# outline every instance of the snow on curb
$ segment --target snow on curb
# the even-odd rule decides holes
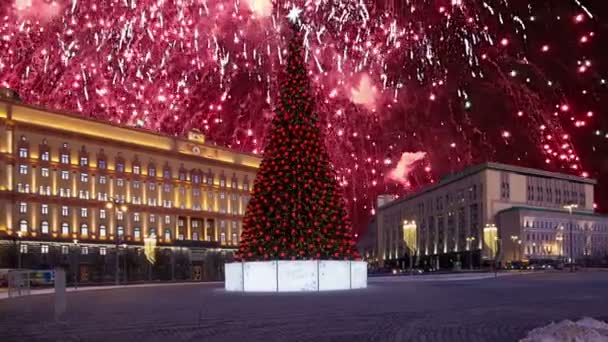
[[[576,322],[567,320],[557,323],[552,323],[544,327],[537,328],[529,332],[526,338],[520,340],[520,342],[561,342],[565,341],[574,342],[608,342],[608,324],[591,318],[585,317]]]

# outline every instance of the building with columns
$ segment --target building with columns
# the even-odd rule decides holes
[[[418,192],[382,205],[378,209],[375,217],[377,228],[377,257],[382,264],[398,264],[409,251],[404,240],[404,232],[415,225],[417,245],[413,247],[419,261],[441,268],[452,267],[457,261],[465,266],[477,266],[483,263],[498,261],[504,264],[514,261],[561,260],[601,259],[608,257],[608,217],[594,213],[593,201],[595,180],[575,176],[495,163],[486,163],[467,168],[460,172],[445,176],[437,183]]]
[[[207,250],[233,250],[239,243],[241,224],[257,169],[261,159],[257,156],[237,152],[205,142],[204,136],[198,132],[190,132],[186,139],[159,134],[144,130],[117,126],[102,122],[0,99],[0,240],[5,244],[18,242],[22,253],[48,253],[52,247],[67,253],[76,243],[82,254],[110,254],[119,244],[125,248],[142,246],[146,238],[155,237],[159,248],[181,248],[198,255]]]

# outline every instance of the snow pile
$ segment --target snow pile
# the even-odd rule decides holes
[[[557,323],[552,323],[544,327],[537,328],[529,332],[526,338],[519,341],[522,342],[608,342],[608,323],[585,317],[576,322],[567,320]]]

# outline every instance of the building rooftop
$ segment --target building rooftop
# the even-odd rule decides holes
[[[499,211],[497,215],[502,213],[514,211],[533,211],[538,212],[557,213],[565,215],[571,215],[563,209],[555,208],[543,208],[528,206],[515,206]],[[574,215],[595,217],[598,218],[608,219],[608,215],[604,215],[596,213],[585,211],[581,211],[573,210]]]
[[[68,132],[109,141],[145,147],[152,149],[170,151],[177,153],[215,161],[239,165],[257,170],[261,161],[261,157],[250,153],[236,151],[204,141],[204,137],[200,134],[190,132],[189,137],[178,137],[138,128],[115,124],[105,121],[83,117],[76,114],[55,111],[40,107],[18,103],[11,100],[0,98],[0,119],[7,119],[22,125],[45,127],[54,130]]]
[[[419,191],[388,203],[378,208],[385,209],[397,204],[414,198],[459,180],[473,175],[486,170],[491,170],[504,171],[516,173],[523,175],[559,179],[575,182],[596,185],[597,181],[593,179],[553,172],[530,168],[492,162],[488,162],[467,167],[460,171],[448,174],[440,178],[439,182],[429,186],[425,187]]]

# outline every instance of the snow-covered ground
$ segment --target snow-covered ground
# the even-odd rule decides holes
[[[519,341],[522,342],[608,342],[608,323],[585,317],[576,322],[565,320],[558,323],[552,323],[547,326],[535,329],[528,333],[527,337]]]

